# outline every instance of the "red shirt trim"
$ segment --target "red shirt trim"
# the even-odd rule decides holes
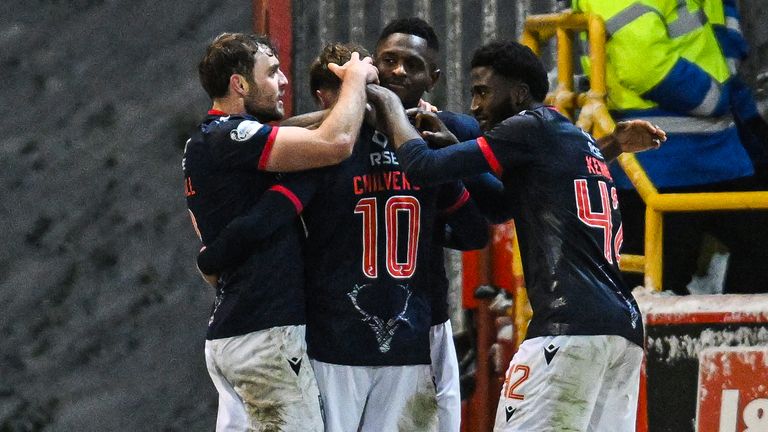
[[[447,214],[451,214],[466,204],[470,197],[468,190],[464,189],[462,193],[457,200],[453,205],[443,210],[442,213]]]
[[[215,115],[224,116],[228,114],[220,110],[212,109],[208,111],[209,116],[210,115]]]
[[[493,151],[484,137],[481,136],[476,139],[478,145],[491,169],[497,177],[501,177],[503,170],[500,164]]]
[[[268,137],[261,156],[259,160],[258,167],[259,170],[266,170],[266,168],[276,136],[279,126],[273,126],[270,133]]]
[[[290,200],[294,206],[298,215],[303,211],[303,205],[299,198],[292,191],[285,187],[281,185],[276,185],[268,189],[282,194]]]

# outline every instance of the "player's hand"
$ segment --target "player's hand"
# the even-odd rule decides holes
[[[422,99],[420,99],[418,103],[417,108],[424,111],[434,112],[438,112],[439,111],[437,107]]]
[[[643,120],[631,120],[617,123],[613,134],[622,152],[630,152],[634,153],[657,148],[666,140],[666,134],[663,130],[647,121]]]
[[[349,61],[342,65],[331,63],[328,64],[328,69],[343,81],[351,76],[359,76],[364,77],[366,83],[378,83],[378,69],[373,65],[373,61],[371,57],[360,58],[360,54],[357,52],[353,52]]]
[[[366,94],[369,102],[375,109],[378,112],[384,113],[390,110],[401,110],[403,109],[401,100],[395,93],[388,89],[377,84],[368,84],[366,87]]]
[[[219,275],[215,274],[206,274],[200,270],[200,268],[196,266],[199,273],[205,282],[209,285],[215,289],[218,285]],[[198,254],[202,254],[206,249],[204,245]]]
[[[415,127],[419,132],[422,137],[432,148],[441,148],[458,142],[458,140],[439,118],[435,112],[422,110],[418,108],[414,108],[406,111]]]

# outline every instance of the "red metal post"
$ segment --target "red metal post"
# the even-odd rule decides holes
[[[497,225],[491,229],[491,273],[492,283],[497,287],[507,292],[510,296],[514,295],[516,289],[520,286],[520,282],[514,273],[513,268],[514,255],[513,250],[515,232],[513,222]],[[497,407],[506,369],[514,353],[516,339],[514,332],[507,337],[503,337],[502,326],[509,326],[513,328],[513,311],[508,311],[495,320],[496,324],[495,328],[496,332],[497,355],[499,359],[498,370],[494,370],[494,378],[492,382],[490,400],[492,406]]]
[[[638,400],[637,421],[636,420],[637,427],[636,432],[648,432],[647,401],[647,385],[646,362],[644,357],[642,364],[641,369]]]
[[[466,417],[462,419],[462,429],[466,431],[490,431],[493,424],[493,415],[496,405],[491,406],[491,393],[493,378],[493,370],[490,355],[490,349],[495,340],[494,318],[488,308],[489,300],[479,301],[474,298],[474,292],[477,287],[490,282],[490,255],[487,248],[480,251],[467,252],[463,254],[462,267],[464,307],[475,309],[474,317],[477,334],[476,347],[477,353],[477,367],[475,375],[475,389],[466,411]]]
[[[252,0],[253,12],[253,29],[256,34],[268,34],[277,47],[280,61],[280,68],[288,80],[288,85],[283,99],[285,115],[287,117],[293,115],[293,96],[292,87],[293,81],[292,70],[293,43],[292,0]]]

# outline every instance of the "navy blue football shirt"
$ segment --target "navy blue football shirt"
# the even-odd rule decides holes
[[[264,171],[278,128],[260,123],[256,118],[246,115],[230,115],[212,110],[187,143],[184,153],[183,166],[187,204],[194,224],[204,244],[213,242],[225,226],[236,217],[245,213],[270,189],[291,196],[291,191],[277,184],[279,175]],[[252,249],[244,262],[230,267],[222,274],[209,324],[207,339],[225,338],[276,326],[301,324],[305,323],[304,275],[303,258],[301,254],[302,228],[295,222],[281,227]]]
[[[566,118],[548,107],[540,107],[509,118],[479,138],[438,150],[430,150],[422,140],[411,140],[398,149],[398,157],[412,180],[427,184],[475,175],[491,170],[500,178],[504,186],[505,204],[515,219],[520,245],[525,279],[534,316],[528,328],[527,338],[549,335],[620,335],[642,346],[643,330],[639,310],[630,290],[623,284],[618,265],[622,237],[621,220],[616,190],[604,159],[593,138],[575,126]]]

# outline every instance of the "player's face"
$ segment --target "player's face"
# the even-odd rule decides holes
[[[377,46],[375,65],[379,71],[380,84],[397,94],[406,108],[416,107],[424,92],[428,91],[432,88],[439,76],[440,71],[435,68],[433,53],[428,47],[426,40],[417,36],[400,33],[392,33]]]
[[[473,116],[477,119],[482,130],[487,131],[500,122],[524,109],[517,106],[515,95],[520,84],[495,73],[491,68],[482,66],[473,68],[471,72],[471,86],[472,98],[470,110]]]
[[[252,78],[248,92],[245,98],[245,106],[246,112],[266,122],[281,119],[284,114],[283,100],[282,100],[287,83],[287,79],[280,69],[278,58],[270,52],[266,53],[260,51],[255,55],[256,61]]]

